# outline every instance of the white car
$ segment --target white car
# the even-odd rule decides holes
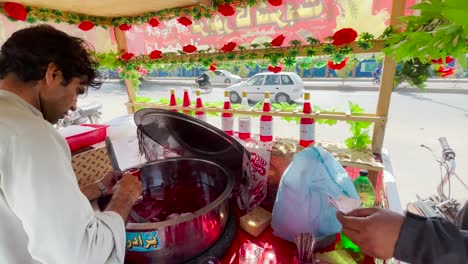
[[[290,72],[283,72],[277,73],[266,72],[262,73],[258,73],[247,81],[232,85],[226,88],[230,93],[230,101],[233,103],[240,103],[242,92],[245,91],[248,93],[248,99],[254,101],[260,101],[264,99],[264,93],[269,90],[270,94],[270,98],[278,103],[289,102],[302,98],[304,91],[304,85],[302,80],[296,73]]]
[[[241,82],[241,77],[233,74],[228,71],[224,70],[214,70],[216,71],[212,72],[209,74],[210,78],[210,82],[214,84],[217,83],[221,83],[232,84]]]

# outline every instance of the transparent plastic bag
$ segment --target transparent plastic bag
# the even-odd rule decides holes
[[[273,210],[272,225],[275,235],[294,243],[296,234],[301,233],[313,233],[319,240],[327,236],[335,234],[341,231],[341,226],[336,217],[336,209],[329,202],[329,195],[336,200],[341,195],[356,199],[360,199],[348,174],[338,161],[329,153],[320,147],[309,147],[294,156],[293,160],[282,176]]]

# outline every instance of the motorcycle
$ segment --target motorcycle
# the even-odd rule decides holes
[[[195,92],[199,89],[203,91],[206,91],[206,93],[210,93],[212,90],[212,85],[210,81],[208,81],[205,85],[201,86],[199,83],[198,79],[196,79],[194,84],[191,87],[192,91]]]
[[[429,150],[441,167],[441,181],[437,189],[437,194],[431,196],[427,198],[422,198],[418,196],[416,201],[412,202],[407,205],[407,210],[416,214],[427,217],[438,217],[443,218],[453,223],[455,223],[461,207],[461,203],[455,199],[451,198],[450,193],[450,180],[454,177],[459,180],[459,181],[466,190],[468,190],[468,186],[463,181],[456,173],[455,152],[448,144],[446,139],[443,137],[439,139],[442,149],[442,157],[438,158],[430,148],[424,145],[420,146]],[[449,192],[447,196],[444,190],[444,185],[449,184]],[[443,175],[442,171],[445,171],[445,175]]]
[[[102,115],[102,104],[92,103],[90,104],[82,105],[78,106],[76,111],[70,111],[63,119],[59,120],[57,124],[57,128],[61,128],[66,127],[73,125],[77,125],[89,123],[96,124],[100,123]]]
[[[372,83],[375,85],[380,85],[381,79],[380,80],[380,75],[376,74],[373,74],[372,79]]]

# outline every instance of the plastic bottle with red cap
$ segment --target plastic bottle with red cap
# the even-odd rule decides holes
[[[177,106],[177,103],[175,93],[175,89],[172,88],[170,91],[170,99],[169,106]],[[179,112],[175,109],[174,109],[171,111],[177,112]]]
[[[228,134],[232,136],[234,134],[233,131],[233,122],[234,124],[233,114],[231,113],[222,113],[222,130]],[[232,108],[231,107],[229,96],[229,91],[225,91],[224,94],[225,98],[224,103],[224,107],[222,108],[227,110]]]
[[[196,108],[203,108],[203,104],[201,96],[201,92],[199,88],[197,91],[196,89]],[[195,113],[195,117],[198,119],[206,122],[206,113],[202,111],[196,111]]]
[[[183,101],[182,106],[185,107],[190,107],[191,105],[191,103],[189,95],[188,89],[184,89]],[[191,111],[185,110],[184,109],[183,113],[189,115],[191,115]]]
[[[269,142],[273,140],[273,117],[269,115],[261,115],[260,120],[260,140],[263,142]],[[265,92],[264,96],[263,111],[263,112],[267,113],[271,111],[270,94],[269,92]]]
[[[315,142],[315,120],[312,118],[301,118],[300,121],[300,145],[304,147],[307,147]],[[303,114],[308,114],[312,113],[312,109],[310,101],[310,93],[305,91],[304,96]]]
[[[240,139],[245,140],[251,138],[251,119],[250,115],[239,115],[238,120],[238,125],[239,137]],[[249,110],[249,106],[247,97],[248,95],[246,91],[242,91],[242,98],[241,105],[239,109],[240,110],[247,111]]]

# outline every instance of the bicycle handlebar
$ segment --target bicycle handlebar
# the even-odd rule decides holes
[[[439,141],[441,145],[443,150],[445,150],[450,149],[450,148],[447,141],[445,137],[441,137],[440,139],[439,137]]]
[[[455,153],[450,147],[448,143],[446,138],[445,137],[441,137],[440,139],[439,137],[439,141],[441,145],[442,149],[442,155],[445,160],[455,159]]]

